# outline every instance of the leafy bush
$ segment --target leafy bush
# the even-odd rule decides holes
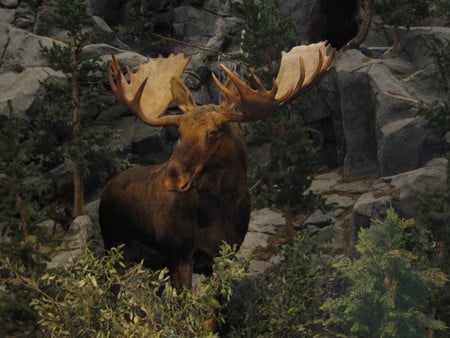
[[[13,108],[9,101],[10,115],[0,123],[0,220],[0,257],[7,257],[19,267],[25,276],[40,275],[45,267],[46,259],[52,245],[52,237],[42,228],[37,225],[45,216],[45,210],[38,201],[42,196],[39,186],[32,182],[39,174],[41,168],[39,160],[36,156],[36,140],[32,132],[24,127],[24,122],[13,114]],[[16,282],[9,272],[0,268],[0,335],[12,333],[16,331],[33,331],[36,315],[29,305],[30,301],[35,295]]]
[[[450,275],[450,262],[449,260],[450,254],[450,195],[449,182],[441,188],[433,191],[425,191],[420,194],[418,200],[416,222],[424,229],[432,234],[435,244],[432,248],[425,248],[421,251],[426,254],[431,258],[432,262],[448,275]],[[437,319],[442,320],[446,325],[450,327],[450,287],[448,283],[445,287],[434,292],[432,304],[432,311]],[[445,337],[445,333],[437,332],[436,337]]]
[[[417,115],[424,117],[427,123],[427,127],[439,138],[443,138],[450,130],[450,95],[448,95],[447,99],[443,101],[436,101],[432,103],[426,103],[422,102],[417,105],[418,108]]]
[[[356,259],[346,258],[335,264],[336,269],[352,283],[349,290],[343,295],[335,299],[328,300],[322,308],[329,313],[330,317],[325,323],[330,327],[337,327],[342,336],[363,337],[426,337],[428,328],[443,330],[445,326],[442,322],[428,317],[427,310],[434,288],[443,286],[448,280],[446,275],[439,269],[430,267],[429,261],[423,256],[419,256],[408,250],[404,229],[412,225],[406,221],[402,221],[395,213],[393,209],[388,209],[386,219],[382,221],[373,221],[371,227],[367,229],[361,229],[356,247],[360,257]]]
[[[419,22],[423,19],[429,16],[429,0],[382,0],[381,3],[378,3],[375,8],[381,14],[383,22],[386,24],[394,26],[406,26],[409,30],[409,27]]]
[[[331,266],[325,257],[315,254],[310,237],[305,233],[301,233],[293,246],[285,246],[282,253],[283,260],[269,272],[260,275],[252,276],[241,282],[236,287],[234,299],[227,309],[226,319],[229,329],[227,336],[232,337],[311,337],[315,335],[324,333],[322,323],[322,314],[320,307],[333,291]]]
[[[221,296],[224,303],[231,298],[231,282],[238,278],[243,270],[242,265],[233,259],[235,251],[225,244],[215,262],[212,278],[201,278],[198,285],[192,289],[186,289],[178,293],[170,285],[167,270],[152,272],[143,268],[141,263],[126,269],[121,248],[112,248],[105,257],[97,257],[89,250],[71,260],[65,267],[63,271],[49,272],[38,278],[25,277],[8,259],[2,260],[3,268],[13,272],[19,282],[37,295],[31,304],[38,315],[38,323],[44,335],[52,337],[210,337],[217,336],[206,328],[205,321],[210,320],[219,306],[217,295]],[[219,313],[217,320],[222,320]]]

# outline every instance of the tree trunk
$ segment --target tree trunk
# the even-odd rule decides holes
[[[364,0],[364,11],[365,11],[363,20],[358,32],[358,34],[343,47],[342,50],[353,49],[359,48],[359,47],[365,40],[369,31],[371,24],[373,16],[374,9],[373,8],[373,4],[374,0]]]
[[[71,58],[72,69],[71,78],[71,97],[74,105],[72,113],[72,143],[75,148],[79,145],[80,139],[80,131],[79,108],[79,92],[78,83],[77,62],[76,35],[71,38],[72,47]],[[79,161],[74,155],[72,159],[74,166],[74,174],[73,179],[74,197],[73,218],[75,218],[82,213],[84,206],[84,182],[82,170]]]
[[[21,221],[21,229],[23,237],[25,244],[28,240],[27,220],[25,212],[25,209],[23,205],[23,201],[19,192],[16,192],[16,203],[17,209],[19,213]]]
[[[282,208],[283,210],[283,214],[285,221],[285,222],[287,229],[286,234],[287,240],[287,244],[292,245],[294,244],[295,231],[294,226],[293,215],[292,208],[289,204],[285,204]]]
[[[286,243],[292,246],[294,242],[295,232],[293,218],[293,213],[291,205],[289,201],[284,200],[282,203],[282,209],[286,227]],[[279,170],[282,175],[286,175],[288,167],[287,160],[288,162],[287,155],[287,151],[286,146],[279,151],[281,152],[280,157]],[[283,140],[287,140],[286,120],[282,117],[278,123],[278,130],[279,138]]]

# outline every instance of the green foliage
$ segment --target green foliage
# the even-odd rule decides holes
[[[448,95],[447,99],[443,101],[436,101],[432,103],[426,103],[422,102],[417,105],[418,109],[416,114],[424,117],[427,122],[428,127],[437,137],[442,138],[450,131],[450,95]]]
[[[10,257],[11,262],[19,266],[25,276],[37,275],[42,272],[47,257],[45,247],[50,244],[50,236],[36,224],[43,218],[44,211],[38,202],[41,193],[33,182],[39,174],[41,166],[35,156],[37,144],[33,134],[24,127],[24,122],[14,115],[9,101],[10,115],[0,124],[0,143],[2,147],[0,154],[0,257]],[[3,333],[11,333],[18,329],[25,330],[33,330],[35,315],[29,304],[34,295],[20,285],[16,283],[9,273],[0,268],[0,325]]]
[[[170,285],[167,270],[152,272],[143,268],[141,263],[126,269],[123,260],[123,253],[120,247],[111,249],[105,257],[97,257],[92,252],[87,251],[71,260],[61,272],[47,273],[39,278],[26,278],[7,260],[3,260],[4,267],[15,273],[19,281],[38,295],[31,304],[39,316],[38,324],[46,337],[217,337],[214,333],[207,331],[204,324],[219,306],[216,295],[220,294],[225,302],[231,297],[231,283],[241,275],[242,267],[234,258],[235,251],[229,246],[223,245],[220,254],[215,260],[214,273],[210,279],[202,278],[197,287],[177,292]]]
[[[433,14],[437,16],[445,16],[448,21],[450,18],[450,2],[447,0],[430,0]]]
[[[447,182],[444,186],[433,191],[425,191],[419,194],[416,212],[416,221],[422,230],[431,233],[433,240],[436,244],[433,248],[425,248],[421,251],[430,256],[433,263],[440,268],[448,275],[450,275],[450,266],[448,258],[450,257],[450,191],[449,186],[450,172],[447,173]],[[419,103],[417,115],[424,117],[427,122],[429,131],[438,137],[444,140],[444,136],[450,132],[450,87],[448,82],[450,75],[450,40],[432,39],[423,38],[423,41],[427,54],[434,59],[440,70],[442,81],[448,92],[445,100],[428,103]],[[436,313],[436,318],[441,320],[450,326],[450,290],[448,285],[444,288],[436,291],[433,296],[433,307]],[[437,1],[436,8],[445,7],[444,3]],[[436,333],[438,337],[444,337],[445,334]],[[450,4],[446,1],[447,14]]]
[[[36,123],[39,131],[39,139],[40,147],[43,151],[44,164],[48,168],[60,164],[66,159],[70,159],[74,164],[75,169],[74,177],[85,177],[95,174],[103,181],[108,177],[127,165],[127,161],[117,160],[115,156],[116,150],[112,146],[112,141],[117,138],[116,132],[106,127],[95,126],[85,115],[96,114],[112,103],[113,99],[105,79],[106,65],[97,58],[85,57],[82,53],[83,48],[91,41],[95,33],[90,27],[90,20],[86,13],[86,5],[85,0],[73,0],[69,1],[55,0],[51,2],[52,16],[55,26],[67,32],[66,44],[54,42],[51,47],[41,46],[41,52],[53,69],[63,72],[68,80],[64,83],[49,80],[43,84],[46,91],[46,96],[41,103],[41,110]],[[74,184],[74,200],[79,201],[78,195],[83,195],[83,178],[78,184]],[[78,213],[82,207],[79,202],[75,202],[74,213]]]
[[[230,313],[227,322],[231,327],[228,337],[311,337],[323,332],[320,307],[330,295],[332,290],[332,271],[331,266],[323,256],[313,254],[314,250],[308,234],[301,233],[293,246],[285,246],[282,253],[283,259],[279,265],[275,266],[273,270],[260,275],[250,277],[239,285],[235,291],[236,299],[228,310]]]
[[[117,27],[117,29],[120,34],[124,34],[131,39],[139,52],[143,52],[144,44],[149,44],[155,40],[155,36],[153,34],[154,23],[150,14],[147,10],[147,0],[130,0],[128,4],[126,23]],[[147,50],[149,46],[145,46]]]
[[[244,32],[240,38],[240,42],[243,50],[246,55],[245,60],[248,64],[257,69],[260,67],[268,67],[264,70],[269,72],[269,80],[276,74],[277,68],[272,63],[280,59],[280,54],[282,50],[287,50],[298,44],[298,35],[293,21],[281,16],[273,5],[269,5],[265,2],[261,0],[244,0],[239,7],[239,16],[243,19],[239,30]]]
[[[393,26],[406,26],[409,30],[409,27],[419,22],[429,16],[429,0],[382,0],[382,2],[375,5],[376,11],[381,14],[381,17],[384,23]]]
[[[57,27],[68,31],[69,37],[73,36],[74,31],[76,33],[82,32],[83,28],[84,28],[90,24],[90,20],[87,14],[86,9],[86,0],[50,0],[48,5],[54,9],[53,19],[56,26]],[[77,35],[84,36],[89,36],[92,32],[85,32],[87,33]],[[79,44],[83,45],[84,43]]]
[[[425,248],[421,250],[429,255],[435,265],[439,267],[445,274],[450,275],[450,262],[448,258],[450,257],[450,195],[449,182],[441,188],[433,191],[426,191],[420,194],[418,198],[416,221],[422,228],[430,232],[435,242],[435,246],[431,248]],[[447,326],[450,326],[450,291],[448,283],[446,287],[435,291],[432,304],[436,311],[436,318],[445,322]],[[438,333],[437,337],[444,337],[445,333],[441,335]]]
[[[249,144],[262,146],[269,150],[268,163],[259,163],[250,161],[250,182],[253,187],[252,194],[252,200],[256,208],[273,205],[289,211],[307,211],[318,203],[317,196],[302,194],[310,186],[310,177],[315,168],[315,156],[316,148],[312,140],[314,132],[304,126],[301,116],[301,112],[308,107],[307,97],[303,96],[290,104],[289,108],[280,109],[265,119],[244,127]],[[268,89],[272,84],[272,79],[277,75],[282,50],[287,50],[299,43],[293,21],[281,16],[273,5],[267,5],[265,1],[251,0],[245,0],[240,7],[240,15],[242,19],[241,30],[244,32],[240,38],[243,54],[242,58],[245,63],[251,65],[257,75],[261,78]]]
[[[253,124],[250,128],[246,129],[248,142],[252,144],[262,144],[269,143],[267,150],[269,154],[267,163],[253,163],[253,172],[250,179],[254,187],[252,191],[253,197],[253,205],[257,208],[272,206],[281,207],[288,205],[292,207],[294,212],[308,212],[312,209],[322,204],[319,196],[312,194],[302,194],[311,184],[311,174],[316,170],[316,147],[313,141],[312,137],[316,132],[304,126],[301,118],[291,118],[288,109],[278,112],[264,120]]]
[[[326,323],[329,327],[336,326],[347,337],[422,337],[426,336],[427,328],[442,330],[446,328],[442,322],[429,318],[426,312],[431,296],[432,291],[437,287],[442,287],[447,281],[447,276],[439,269],[430,267],[426,257],[417,255],[407,249],[404,229],[411,225],[400,219],[392,209],[388,209],[386,219],[382,221],[373,221],[370,228],[361,230],[356,248],[360,255],[358,259],[344,259],[338,262],[335,266],[340,273],[351,282],[350,289],[343,295],[335,299],[330,299],[324,304],[323,309],[329,312],[330,317]]]

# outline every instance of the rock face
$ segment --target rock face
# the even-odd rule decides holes
[[[401,51],[398,57],[393,57],[388,39],[375,28],[370,32],[367,42],[360,51],[350,50],[339,54],[332,69],[320,83],[312,112],[304,118],[314,126],[320,126],[326,141],[332,145],[324,150],[325,163],[344,167],[345,175],[356,176],[376,173],[383,176],[393,175],[420,167],[439,153],[442,140],[430,140],[424,129],[424,121],[415,116],[414,104],[421,101],[430,102],[441,99],[446,93],[444,87],[437,80],[440,76],[438,67],[420,46],[421,37],[444,40],[450,38],[450,27],[413,27],[409,31],[400,29]],[[236,33],[238,19],[235,14],[238,0],[220,1],[216,0],[184,2],[174,8],[172,2],[160,0],[151,3],[147,9],[153,18],[155,30],[161,32],[165,30],[184,43],[169,43],[163,46],[164,52],[182,52],[191,56],[192,60],[183,77],[198,103],[203,104],[217,101],[217,91],[211,84],[210,71],[217,71],[218,58],[214,50],[226,52],[239,49],[228,37]],[[44,68],[48,66],[40,52],[40,45],[49,46],[54,42],[59,43],[64,36],[64,32],[58,32],[49,20],[49,15],[44,6],[40,7],[26,2],[7,1],[0,4],[0,81],[2,92],[8,94],[0,98],[0,114],[5,114],[6,100],[12,100],[13,108],[24,117],[32,108],[36,98],[43,94],[38,83],[48,77],[59,76]],[[138,60],[145,60],[144,56],[129,50],[134,46],[127,44],[116,36],[109,25],[117,25],[126,21],[126,14],[130,9],[126,1],[92,1],[88,2],[93,24],[100,32],[95,44],[86,47],[84,53],[89,56],[96,56],[109,61],[111,51],[116,53],[120,61],[133,67],[137,65]],[[115,127],[120,127],[124,149],[137,152],[138,157],[143,156],[142,143],[153,158],[164,159],[159,153],[166,149],[155,128],[145,128],[124,118],[130,114],[118,104],[97,115],[94,123],[107,123]],[[295,21],[301,37],[305,40],[305,33],[313,1],[284,1],[278,5],[281,15],[287,15]],[[159,54],[153,50],[147,49],[144,53]]]
[[[343,167],[343,174],[335,171],[316,177],[311,189],[326,195],[328,201],[336,204],[336,210],[329,214],[315,212],[306,222],[307,228],[323,245],[341,249],[350,228],[355,233],[360,226],[367,226],[371,217],[382,216],[388,204],[394,204],[404,217],[413,217],[415,199],[419,190],[445,184],[448,162],[442,156],[443,150],[450,142],[431,137],[426,130],[424,121],[416,115],[415,104],[422,101],[430,103],[442,99],[448,94],[441,82],[442,74],[432,58],[420,47],[422,36],[437,41],[450,40],[450,26],[442,25],[398,30],[402,48],[398,56],[394,58],[388,28],[373,28],[361,49],[339,52],[333,66],[318,85],[312,110],[305,117],[306,122],[322,131],[325,141],[323,162],[335,167]],[[236,51],[240,48],[227,37],[237,33],[237,19],[235,9],[240,0],[214,0],[174,2],[165,0],[151,1],[148,10],[154,20],[155,31],[162,34],[169,33],[184,43],[165,43],[159,51],[148,48],[141,53],[134,51],[131,39],[115,34],[112,27],[125,21],[129,5],[126,1],[90,0],[88,8],[94,25],[101,33],[93,44],[83,49],[85,54],[109,61],[111,52],[115,53],[120,62],[134,67],[149,54],[181,52],[191,56],[192,60],[184,75],[184,80],[199,104],[217,102],[217,91],[211,83],[210,71],[218,71],[219,58],[214,50],[223,52]],[[50,69],[40,52],[40,45],[50,46],[54,43],[63,43],[64,33],[57,30],[50,22],[44,6],[38,6],[36,2],[5,0],[0,2],[0,120],[9,113],[6,101],[11,100],[14,113],[26,120],[31,120],[44,91],[41,82],[49,78],[63,80],[63,75]],[[133,153],[135,162],[146,163],[162,162],[167,157],[176,138],[176,131],[169,128],[160,129],[142,124],[121,105],[116,103],[95,114],[86,113],[87,122],[100,127],[106,124],[119,130],[118,147]],[[312,0],[297,1],[277,1],[280,13],[295,20],[300,35],[304,41]],[[342,179],[343,175],[349,178],[375,174],[379,179],[373,183],[358,179],[350,183]],[[265,240],[268,231],[256,228],[250,232],[255,232],[261,241]]]

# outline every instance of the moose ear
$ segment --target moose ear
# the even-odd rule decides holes
[[[171,82],[170,80],[172,95],[174,100],[180,109],[185,113],[186,113],[195,109],[196,105],[193,99],[192,95],[190,91],[180,78],[172,77]]]

